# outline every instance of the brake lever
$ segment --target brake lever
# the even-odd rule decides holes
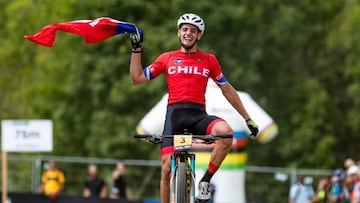
[[[158,135],[155,135],[153,136],[147,140],[150,140],[148,141],[153,143],[155,144],[158,144],[162,142],[163,138],[162,140],[162,136]]]
[[[215,143],[214,136],[212,135],[210,135],[206,137],[203,139],[203,142],[206,144],[211,144]]]

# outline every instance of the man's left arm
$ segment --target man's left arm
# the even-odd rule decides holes
[[[225,97],[229,102],[237,111],[245,120],[251,119],[245,108],[237,92],[229,82],[227,82],[223,85],[219,86],[222,91],[222,92]]]
[[[227,82],[224,84],[219,86],[222,92],[225,97],[229,102],[244,119],[245,120],[248,127],[251,132],[251,135],[255,138],[258,132],[258,127],[255,122],[251,119],[242,102],[237,92],[229,82]]]

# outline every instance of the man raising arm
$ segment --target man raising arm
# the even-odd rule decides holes
[[[130,38],[132,45],[132,52],[129,71],[132,84],[137,85],[145,83],[157,77],[161,74],[166,74],[169,97],[163,134],[166,135],[183,134],[186,129],[192,134],[212,134],[216,135],[233,134],[233,130],[226,121],[216,116],[208,115],[205,110],[205,93],[208,80],[210,78],[215,81],[222,91],[223,94],[230,103],[245,120],[253,137],[257,137],[258,128],[254,121],[250,118],[237,93],[222,73],[220,65],[216,57],[212,54],[201,51],[197,47],[197,43],[201,38],[205,29],[205,24],[202,18],[195,14],[191,13],[186,13],[177,20],[178,36],[180,44],[180,49],[163,53],[151,64],[142,71],[141,58],[142,50],[141,45],[142,41],[142,37],[133,34]],[[211,154],[208,169],[200,181],[199,186],[199,194],[198,198],[201,200],[209,200],[211,196],[209,189],[209,184],[212,177],[216,172],[225,158],[231,148],[232,143],[232,139],[225,139],[217,141]],[[172,140],[165,140],[161,146],[161,151],[162,173],[160,185],[161,199],[163,203],[169,203],[170,165],[170,156],[174,151],[172,144]]]

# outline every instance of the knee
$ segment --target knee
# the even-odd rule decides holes
[[[166,166],[162,166],[162,175],[163,179],[166,179],[170,177],[170,167]]]
[[[216,135],[233,135],[233,131],[231,127],[225,122],[219,122],[219,123],[215,125],[212,133]],[[231,148],[233,141],[233,139],[231,138],[225,138],[227,139],[222,139],[217,143],[223,146],[225,148]]]
[[[227,138],[219,140],[218,144],[222,145],[224,147],[222,148],[230,149],[232,145],[233,141],[233,138]],[[231,131],[228,131],[228,133],[223,133],[223,135],[233,135],[232,129]]]
[[[221,139],[221,143],[224,147],[229,149],[230,148],[231,148],[233,142],[233,138],[227,138],[225,139]]]
[[[216,145],[225,150],[230,150],[232,146],[233,140],[233,138],[223,138],[225,139],[221,139],[216,141]],[[233,134],[231,133],[226,133],[227,136],[229,134]],[[225,134],[221,134],[224,136]]]

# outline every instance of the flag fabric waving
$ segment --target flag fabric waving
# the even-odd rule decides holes
[[[24,37],[29,40],[33,42],[44,46],[51,47],[53,46],[56,36],[56,31],[59,30],[79,35],[84,38],[86,44],[97,43],[103,41],[111,37],[119,34],[132,33],[137,33],[138,36],[142,37],[142,31],[138,29],[136,25],[129,23],[116,20],[111,18],[106,17],[102,17],[92,20],[79,20],[48,25],[42,28],[39,32],[32,36],[26,35]]]

